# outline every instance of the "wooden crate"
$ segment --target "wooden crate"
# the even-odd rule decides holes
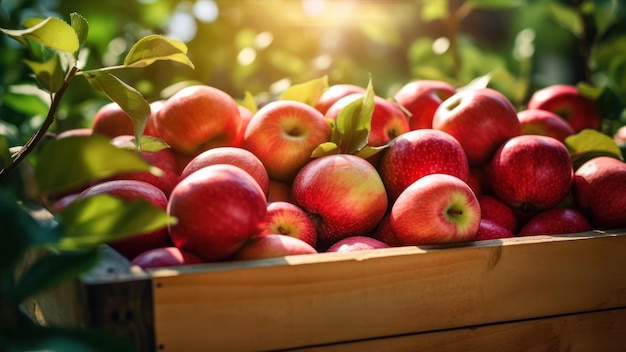
[[[133,339],[140,351],[250,351],[265,350],[335,351],[625,351],[626,347],[626,230],[551,236],[536,236],[442,246],[392,248],[349,253],[327,253],[242,262],[218,263],[145,271],[132,266],[116,252],[108,248],[99,266],[82,278],[27,302],[26,307],[40,323],[77,324],[106,328]]]

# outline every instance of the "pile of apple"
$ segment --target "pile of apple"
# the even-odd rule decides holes
[[[418,80],[407,84],[392,97],[373,96],[373,109],[367,132],[359,131],[366,145],[355,145],[355,139],[342,139],[337,120],[343,110],[367,99],[368,89],[357,85],[339,84],[329,86],[314,103],[283,99],[274,100],[254,111],[239,105],[233,97],[215,87],[200,85],[186,87],[164,100],[154,102],[144,134],[161,139],[171,147],[156,152],[138,151],[144,159],[164,171],[160,177],[144,171],[124,174],[97,183],[58,201],[56,209],[81,196],[106,193],[128,199],[143,198],[166,210],[177,222],[160,230],[109,243],[132,262],[145,268],[207,262],[268,258],[288,255],[474,241],[543,234],[563,234],[626,227],[626,163],[609,156],[594,157],[575,170],[564,139],[586,129],[600,130],[602,121],[595,102],[579,94],[575,86],[555,85],[536,91],[523,111],[518,111],[504,95],[492,88],[456,89],[446,82]],[[134,135],[130,119],[116,104],[102,106],[86,134],[96,133],[110,137],[113,144],[123,146]],[[341,121],[345,129],[352,121]]]

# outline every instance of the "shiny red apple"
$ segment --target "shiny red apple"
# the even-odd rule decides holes
[[[422,79],[424,80],[415,80],[405,84],[395,93],[394,98],[396,102],[405,108],[411,115],[409,119],[409,126],[411,130],[426,128],[432,128],[432,122],[434,114],[441,103],[456,93],[456,89],[450,84],[444,81]]]

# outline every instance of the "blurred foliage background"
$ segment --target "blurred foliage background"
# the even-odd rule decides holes
[[[162,34],[185,42],[196,68],[157,63],[144,70],[125,70],[119,77],[141,91],[148,101],[163,99],[179,86],[191,82],[199,82],[220,88],[239,100],[249,91],[262,103],[292,84],[327,75],[330,83],[350,83],[366,85],[370,73],[377,94],[388,98],[402,85],[414,79],[440,79],[461,86],[482,75],[492,74],[490,85],[506,94],[518,107],[522,107],[534,89],[556,83],[576,84],[580,82],[610,90],[605,105],[618,125],[623,123],[623,107],[626,100],[626,16],[622,0],[253,0],[117,0],[96,2],[73,0],[0,0],[0,27],[18,29],[25,18],[54,16],[67,20],[71,12],[77,12],[88,19],[90,30],[84,55],[86,69],[120,64],[133,42],[148,34]],[[34,80],[23,62],[27,52],[6,35],[0,38],[0,130],[15,145],[20,145],[39,127],[48,107],[44,100],[32,97]],[[96,110],[109,100],[92,91],[83,79],[73,81],[59,111],[52,131],[88,126]]]

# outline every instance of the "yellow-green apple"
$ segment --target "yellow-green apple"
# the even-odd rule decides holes
[[[535,91],[528,101],[527,108],[532,109],[539,109],[551,111],[567,121],[573,128],[576,133],[584,129],[601,129],[602,123],[601,115],[598,108],[596,101],[581,94],[576,86],[564,84],[554,84]]]
[[[545,235],[566,234],[584,232],[592,230],[592,226],[586,216],[581,212],[575,209],[569,208],[552,208],[540,212],[529,220],[519,231],[517,235],[520,236]]]
[[[254,114],[251,110],[241,105],[237,105],[239,110],[241,118],[241,125],[238,133],[235,139],[232,144],[232,146],[240,147],[242,145],[244,136],[245,135],[245,131],[250,120]]]
[[[242,148],[225,146],[210,149],[202,152],[189,161],[181,173],[181,178],[185,178],[192,173],[204,167],[219,164],[229,164],[239,167],[250,174],[257,182],[267,197],[269,194],[269,177],[263,163],[251,152]]]
[[[101,194],[107,194],[128,201],[133,201],[139,199],[145,200],[156,207],[165,210],[168,202],[166,195],[159,189],[153,185],[146,182],[135,180],[112,180],[99,183],[89,187],[80,193],[76,199]],[[172,243],[168,235],[168,231],[166,225],[162,228],[146,233],[124,238],[110,242],[109,245],[130,260],[146,250],[156,248],[172,246]]]
[[[282,201],[278,201],[268,203],[267,210],[267,225],[260,235],[269,234],[278,234],[292,236],[300,239],[314,247],[317,247],[317,234],[315,225],[306,212],[301,208],[293,203]]]
[[[269,184],[269,189],[268,202],[283,201],[287,202],[291,202],[291,183],[287,182],[279,181],[270,179]]]
[[[374,107],[370,124],[370,131],[367,140],[369,146],[382,146],[388,143],[396,137],[408,131],[409,127],[407,116],[397,104],[391,101],[376,95],[374,98]],[[325,115],[327,119],[335,120],[344,107],[358,99],[363,99],[364,93],[353,93],[342,98],[329,107]]]
[[[132,121],[128,115],[122,109],[117,103],[112,102],[102,106],[96,113],[93,119],[91,128],[93,133],[97,133],[112,138],[121,135],[133,135],[134,131]]]
[[[600,228],[619,228],[626,227],[626,217],[623,210],[626,209],[626,163],[616,158],[605,156],[600,156],[591,159],[582,164],[575,172],[573,187],[573,191],[576,208],[580,210],[587,215],[593,225]]]
[[[490,88],[459,91],[449,98],[443,101],[436,111],[433,117],[433,128],[446,132],[456,138],[463,147],[470,165],[483,165],[489,162],[494,153],[503,142],[513,137],[520,135],[521,129],[516,110],[508,98],[498,91]]]
[[[391,227],[390,217],[390,213],[388,211],[381,220],[371,235],[373,238],[385,243],[391,247],[398,247],[403,245],[399,242],[396,236]]]
[[[422,79],[424,80],[415,80],[407,83],[398,90],[394,95],[395,101],[406,109],[411,115],[409,121],[409,126],[411,130],[426,128],[432,128],[432,122],[434,114],[441,103],[456,93],[456,89],[450,84],[444,81]]]
[[[510,238],[515,236],[513,232],[496,222],[488,219],[482,218],[480,221],[478,230],[476,234],[472,239],[472,241],[492,240],[495,239]]]
[[[184,155],[196,155],[203,151],[214,147],[231,145],[235,139],[241,125],[241,118],[236,101],[227,93],[217,88],[206,85],[192,85],[181,89],[165,100],[156,115],[154,125],[156,132],[174,151]]]
[[[510,206],[527,211],[548,209],[556,206],[570,193],[573,177],[573,167],[568,150],[563,143],[552,137],[536,135],[521,135],[508,140],[497,150],[488,169],[488,177],[495,195]]]
[[[142,159],[161,170],[161,175],[156,175],[148,171],[120,173],[106,179],[107,180],[121,179],[136,180],[147,182],[162,190],[168,198],[173,188],[180,181],[180,176],[177,171],[177,165],[175,157],[170,148],[165,148],[157,151],[135,150]],[[134,148],[133,140],[135,136],[129,135],[121,135],[111,139],[111,143],[116,146],[122,148]]]
[[[329,107],[335,103],[335,102],[343,97],[353,93],[363,93],[367,90],[365,88],[357,85],[351,84],[343,83],[341,84],[335,84],[328,87],[320,96],[314,107],[323,114],[325,114]]]
[[[454,176],[446,174],[430,174],[419,179],[406,188],[399,196],[392,206],[390,214],[390,222],[393,232],[400,243],[404,245],[421,245],[468,241],[473,239],[478,230],[481,217],[480,206],[475,194],[465,182]]]
[[[331,132],[331,126],[319,111],[303,102],[287,100],[278,100],[269,103],[260,108],[251,119],[245,133],[242,147],[254,153],[264,164],[270,178],[276,180],[289,182],[304,165],[310,161],[313,150],[320,144],[330,140]]]
[[[205,263],[202,259],[193,254],[173,246],[168,247],[164,247],[151,249],[141,253],[131,260],[131,265],[136,265],[144,269],[168,267]]]
[[[384,242],[367,236],[352,236],[340,240],[331,245],[325,252],[351,252],[355,251],[375,249],[384,248],[389,248],[390,246]]]
[[[365,159],[349,154],[333,154],[314,159],[302,168],[295,178],[292,185],[292,194],[293,202],[307,212],[316,226],[318,238],[322,245],[329,245],[343,238],[359,235],[365,235],[373,231],[387,210],[388,200],[384,185],[376,169]]]
[[[486,194],[476,195],[481,209],[481,215],[482,219],[491,220],[506,228],[514,234],[518,231],[518,219],[513,209],[508,205],[499,199],[492,195]]]
[[[168,214],[178,219],[178,223],[168,226],[171,239],[177,248],[191,252],[206,261],[216,261],[225,260],[234,254],[244,243],[258,235],[265,227],[267,219],[267,207],[265,194],[254,178],[241,168],[227,164],[218,164],[205,167],[192,173],[178,183],[171,193],[167,207]]]
[[[318,253],[314,247],[302,240],[292,236],[277,234],[268,234],[253,238],[246,242],[233,256],[230,260],[249,260],[273,258],[293,255],[314,254]]]
[[[575,134],[574,128],[565,120],[551,111],[536,109],[526,109],[518,112],[518,116],[521,126],[521,135],[532,134],[550,136],[564,142],[566,137]]]
[[[378,169],[386,188],[391,201],[395,200],[403,190],[415,181],[424,176],[435,173],[449,174],[467,182],[469,173],[469,167],[467,159],[462,147],[456,139],[447,133],[439,130],[429,129],[419,129],[407,132],[397,137],[383,152]]]

